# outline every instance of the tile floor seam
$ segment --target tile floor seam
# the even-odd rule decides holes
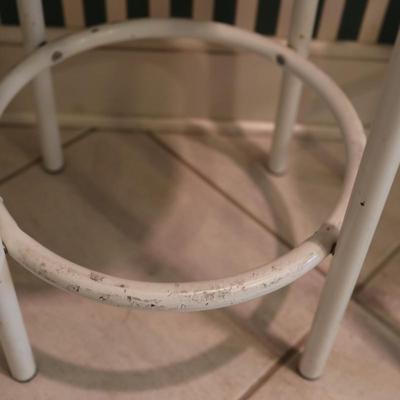
[[[254,342],[264,347],[262,338],[254,333],[252,330],[247,328],[245,324],[240,323],[229,315],[229,313],[222,311],[224,314],[235,326],[238,329],[243,333],[249,335]],[[80,134],[73,138],[63,144],[63,148],[68,148],[72,145],[84,139],[93,133],[101,131],[95,127],[91,127],[83,130]],[[0,186],[4,183],[28,170],[32,166],[37,165],[41,160],[40,156],[36,157],[36,158],[14,172],[5,178],[0,181]],[[138,134],[145,134],[148,138],[150,135],[146,132],[138,132]]]
[[[308,335],[308,332],[292,346],[278,359],[270,366],[267,370],[254,384],[250,386],[248,390],[236,400],[248,400],[263,387],[266,385],[270,378],[271,378],[282,368],[290,363],[293,358],[297,357],[300,353],[300,349],[305,342]]]
[[[400,336],[400,332],[397,332],[397,329],[390,324],[390,322],[386,321],[383,316],[382,316],[371,309],[365,304],[357,297],[359,293],[356,287],[352,294],[347,307],[346,306],[345,314],[349,307],[351,302],[353,302],[359,306],[365,311],[366,311],[368,315],[372,316],[376,319],[381,323],[388,327],[398,335]],[[325,280],[328,275],[323,271],[317,267],[313,269],[318,273],[318,275]],[[398,253],[394,250],[389,258],[388,256],[387,262],[389,262],[392,257],[393,257]],[[325,282],[322,282],[322,289],[323,291]],[[400,250],[400,245],[395,248]],[[319,298],[318,301],[319,303]]]
[[[293,245],[284,238],[282,237],[249,210],[236,200],[233,198],[205,175],[196,168],[171,148],[163,141],[158,139],[152,132],[148,132],[148,137],[154,141],[157,144],[165,151],[173,157],[188,169],[221,196],[231,204],[233,205],[251,220],[277,239],[279,242],[288,248],[288,250],[293,249]]]
[[[27,171],[32,167],[39,164],[43,158],[39,155],[33,159],[22,166],[14,170],[4,177],[0,179],[0,186],[8,182],[14,178],[21,175]],[[96,127],[86,128],[81,131],[74,137],[66,141],[62,145],[62,149],[66,149],[78,142],[84,139],[96,131]]]
[[[391,322],[386,319],[385,319],[384,315],[383,315],[368,307],[368,305],[363,302],[359,299],[353,296],[351,300],[355,303],[367,313],[371,318],[375,319],[377,323],[382,325],[388,329],[394,334],[398,337],[400,338],[400,329],[392,324]]]
[[[182,135],[182,133],[178,131],[178,132],[167,129],[162,129],[136,128],[124,127],[112,128],[108,127],[98,126],[97,128],[99,131],[106,132],[111,130],[117,132],[143,133],[150,134],[158,134],[171,136],[176,135]],[[340,130],[338,127],[338,132],[337,136],[333,136],[327,135],[320,136],[314,133],[294,133],[293,139],[305,141],[312,139],[315,139],[319,141],[333,143],[331,142],[339,143],[344,141],[340,134]],[[237,139],[239,140],[247,137],[250,138],[271,138],[275,133],[267,131],[262,133],[249,133],[241,135],[236,134],[232,133],[224,133],[223,131],[219,131],[217,135],[224,138]],[[209,135],[214,133],[212,133],[205,131],[198,134],[202,135]]]
[[[262,388],[267,384],[268,380],[278,372],[282,368],[290,363],[292,359],[300,355],[300,349],[305,343],[310,331],[306,331],[308,332],[284,353],[266,372],[262,377],[260,377],[254,385],[248,389],[249,390],[236,400],[248,400]],[[377,324],[381,325],[390,331],[396,336],[400,337],[400,331],[386,320],[378,313],[368,308],[369,307],[352,297],[350,301],[360,307],[370,318],[374,319]],[[350,303],[346,309],[347,313]],[[343,324],[342,320],[341,326]]]
[[[181,158],[179,154],[178,154],[167,146],[163,141],[159,141],[152,132],[147,132],[148,137],[154,140],[157,144],[181,163],[183,164],[208,184],[227,200],[234,204],[237,208],[238,206],[235,201],[223,192],[221,194],[221,189],[212,182],[211,182],[185,160]],[[307,333],[293,345],[289,347],[287,351],[271,366],[263,376],[262,383],[260,386],[267,380],[282,366],[289,360],[292,358],[292,354],[294,355],[298,353],[299,346],[304,342],[308,334],[308,330]],[[233,318],[227,313],[229,318],[238,328],[251,335],[252,340],[263,345],[263,339],[253,332],[242,323]],[[264,223],[256,221],[265,229],[277,239],[280,239],[274,232],[264,227]],[[239,209],[252,219],[256,218],[248,215],[246,209],[243,210],[239,203]],[[245,400],[249,398],[246,394],[237,400]],[[290,249],[294,247],[286,242],[282,243]],[[320,271],[317,272],[324,278],[324,274]],[[257,381],[251,387],[256,386],[258,389]],[[251,392],[251,393],[255,392],[257,389]]]
[[[397,256],[398,253],[400,253],[400,244],[398,244],[382,259],[362,283],[357,284],[353,292],[352,297],[358,296],[381,271],[385,269],[392,259]],[[322,277],[326,278],[329,272],[329,268],[326,272],[319,265],[314,268]]]
[[[366,278],[366,279],[357,286],[354,292],[354,295],[357,296],[364,290],[367,288],[367,287],[375,277],[377,277],[380,272],[385,269],[392,259],[397,256],[400,251],[400,242],[398,245],[394,246],[394,247],[378,264]]]

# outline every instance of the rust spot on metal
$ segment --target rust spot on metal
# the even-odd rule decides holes
[[[79,293],[80,290],[80,286],[78,285],[69,285],[68,287],[67,285],[67,290],[73,291],[77,293]]]
[[[2,242],[2,244],[4,251],[5,254],[8,254],[8,250],[4,242]]]
[[[52,55],[52,57],[51,57],[53,62],[59,61],[63,56],[63,53],[59,51],[55,51]]]
[[[280,65],[282,66],[285,65],[285,58],[280,54],[279,53],[276,57],[276,62]]]
[[[97,282],[101,281],[100,282],[104,280],[104,277],[99,274],[92,272],[90,274],[90,279]]]

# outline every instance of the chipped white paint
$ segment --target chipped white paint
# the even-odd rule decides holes
[[[0,83],[0,115],[18,92],[41,71],[74,55],[97,47],[121,41],[148,38],[167,38],[188,37],[210,41],[222,45],[237,47],[256,53],[284,66],[316,90],[330,107],[342,131],[346,146],[347,165],[342,194],[330,217],[317,232],[296,248],[274,261],[248,272],[217,280],[177,283],[158,283],[127,280],[101,274],[73,263],[55,254],[21,231],[1,201],[0,208],[0,233],[10,255],[30,271],[55,286],[101,302],[115,305],[149,309],[171,309],[185,311],[203,310],[223,307],[253,299],[276,290],[289,284],[319,264],[330,252],[336,241],[365,142],[362,125],[352,105],[338,86],[314,65],[290,49],[259,35],[222,24],[179,19],[159,20],[152,19],[122,22],[118,24],[98,26],[60,39],[40,48],[11,70]]]
[[[186,311],[204,310],[228,306],[252,299],[271,292],[285,286],[319,264],[330,251],[337,235],[337,231],[331,226],[324,228],[296,249],[281,257],[273,262],[236,276],[208,281],[203,281],[176,283],[158,283],[135,281],[117,278],[90,270],[73,263],[55,254],[42,246],[20,230],[7,211],[3,203],[0,203],[0,217],[1,233],[9,254],[17,261],[43,280],[60,288],[73,292],[100,302],[121,306],[149,309],[172,309]]]

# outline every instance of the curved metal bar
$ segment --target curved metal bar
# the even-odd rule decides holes
[[[98,26],[53,42],[37,50],[10,71],[0,84],[0,115],[19,90],[45,68],[58,63],[78,53],[101,46],[127,40],[146,38],[165,38],[186,37],[197,38],[251,51],[268,58],[288,69],[313,88],[329,105],[340,127],[346,144],[347,168],[341,195],[330,217],[317,232],[296,248],[272,262],[250,271],[231,277],[215,280],[178,283],[159,283],[135,281],[117,278],[96,272],[73,263],[55,254],[21,231],[4,206],[0,202],[0,234],[11,256],[33,273],[53,285],[98,301],[114,305],[150,309],[172,309],[186,311],[212,309],[244,302],[274,291],[289,284],[320,263],[331,251],[337,237],[365,143],[362,125],[352,105],[340,88],[325,74],[312,64],[291,50],[267,38],[229,26],[212,22],[201,22],[177,19],[161,20],[146,19]]]
[[[215,280],[175,283],[161,283],[134,281],[115,277],[104,274],[82,267],[59,256],[41,245],[22,231],[12,218],[1,200],[0,205],[0,234],[10,255],[40,278],[53,285],[98,301],[119,306],[128,306],[137,308],[156,309],[174,309],[184,311],[192,311],[219,308],[250,300],[260,296],[274,291],[289,284],[319,264],[329,252],[336,239],[337,233],[333,228],[328,226],[318,232],[297,248],[272,262],[247,272],[230,277]]]

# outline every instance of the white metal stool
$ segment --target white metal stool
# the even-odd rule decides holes
[[[291,283],[316,266],[330,253],[336,244],[363,150],[365,140],[361,123],[349,100],[330,78],[294,51],[258,35],[215,23],[179,20],[141,20],[98,26],[42,46],[36,50],[12,70],[0,83],[0,115],[21,88],[48,68],[76,54],[104,45],[126,40],[150,38],[193,37],[249,50],[272,60],[315,89],[330,107],[341,129],[346,143],[347,165],[343,189],[339,200],[331,215],[311,237],[282,257],[257,269],[231,277],[207,281],[166,283],[139,282],[112,277],[77,265],[53,253],[20,230],[1,201],[0,206],[0,236],[9,255],[34,274],[54,286],[103,303],[143,309],[193,311],[214,309],[240,303],[275,291]],[[384,168],[386,164],[382,163],[383,167],[377,170],[388,176],[375,201],[359,200],[360,193],[365,200],[370,193],[370,187],[366,186],[364,174],[370,179],[370,171],[362,168],[356,190],[353,195],[336,253],[305,355],[301,364],[301,372],[305,377],[314,378],[320,376],[341,318],[346,306],[377,222],[391,181],[391,176]],[[25,381],[33,377],[36,369],[3,251],[0,260],[0,335],[12,375],[18,380]],[[367,226],[369,233],[355,237],[352,230]],[[393,152],[392,148],[379,148],[377,157],[385,157],[384,150]],[[341,267],[344,261],[351,266],[344,271]],[[349,250],[349,243],[356,243],[357,247]],[[398,152],[391,157],[391,168]],[[370,165],[366,156],[362,164]],[[373,178],[380,179],[379,173],[374,173]],[[378,118],[377,130],[382,123]],[[392,98],[397,93],[386,95]]]
[[[48,250],[21,231],[1,202],[0,207],[0,235],[10,256],[40,278],[62,289],[108,304],[146,309],[191,311],[212,309],[236,304],[270,293],[291,283],[316,266],[330,253],[337,240],[338,234],[364,146],[364,137],[362,125],[350,102],[333,81],[311,63],[290,49],[258,35],[220,24],[182,20],[139,20],[117,24],[98,26],[40,47],[18,65],[14,67],[0,84],[0,114],[23,86],[45,69],[74,55],[101,45],[110,44],[120,41],[144,38],[192,37],[211,41],[252,51],[270,59],[292,72],[315,89],[329,105],[343,132],[347,150],[347,169],[342,194],[329,219],[321,225],[320,229],[296,248],[274,261],[252,271],[226,278],[207,281],[176,283],[158,283],[131,281],[110,276],[87,269],[62,258]],[[14,318],[7,307],[2,316],[4,333],[4,347],[8,346],[7,356],[13,376],[20,380],[29,379],[35,370],[26,335],[21,336],[24,350],[17,352],[21,345],[13,340],[14,330],[22,332],[22,320],[10,322]],[[4,295],[11,299],[10,283]],[[13,296],[14,310],[18,306]]]

